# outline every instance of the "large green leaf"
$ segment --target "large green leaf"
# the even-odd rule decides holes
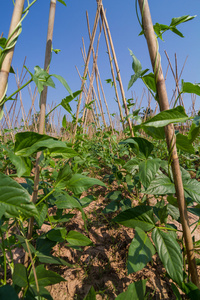
[[[10,150],[5,147],[7,154],[11,161],[13,165],[15,165],[17,172],[17,176],[19,177],[27,175],[29,176],[31,172],[32,168],[32,164],[30,158],[26,157],[20,157],[14,154],[14,152]]]
[[[199,83],[195,84],[193,84],[189,82],[184,82],[182,79],[182,88],[181,92],[184,93],[192,93],[197,95],[200,96],[200,85]]]
[[[185,181],[183,181],[183,185],[185,193],[185,196],[188,197],[188,196],[194,201],[200,204],[200,182],[199,182],[195,179],[189,179]]]
[[[88,246],[93,244],[91,240],[87,237],[80,233],[76,231],[71,231],[67,234],[66,239],[71,245],[76,246]]]
[[[12,287],[14,286],[8,285],[4,285],[0,287],[0,299],[4,300],[8,299],[12,300],[10,299],[15,300],[19,300],[18,296],[14,288]]]
[[[42,226],[47,215],[48,209],[48,205],[46,203],[42,203],[38,208],[37,206],[38,213],[38,217],[37,215],[36,220],[40,228]]]
[[[183,259],[180,247],[176,240],[170,235],[169,234],[164,232],[157,228],[155,228],[152,233],[152,238],[154,242],[159,256],[167,272],[172,279],[180,285],[182,284],[183,278]]]
[[[182,106],[178,106],[175,108],[163,111],[158,114],[147,121],[141,124],[136,126],[137,129],[145,127],[163,127],[171,123],[181,123],[186,121],[190,118],[186,115],[184,108]]]
[[[136,158],[134,158],[130,160],[122,167],[125,169],[130,173],[133,174],[137,169],[138,171],[139,165],[139,160]]]
[[[175,192],[175,187],[173,182],[171,182],[170,178],[163,174],[158,177],[157,177],[152,181],[151,182],[148,188],[144,192],[147,194],[155,195],[159,195],[174,194]]]
[[[29,156],[34,153],[48,148],[49,149],[58,148],[67,148],[66,144],[56,139],[46,135],[42,135],[34,132],[20,132],[15,135],[16,142],[15,143],[14,151],[16,155],[27,156]]]
[[[45,269],[44,265],[40,265],[36,267],[36,273],[38,281],[38,285],[43,287],[51,285],[58,283],[62,281],[67,281],[58,274],[52,271],[48,270]],[[35,280],[33,272],[31,271],[29,278],[29,283],[31,286],[35,286]]]
[[[137,156],[144,159],[144,158],[148,158],[148,157],[151,153],[154,147],[154,145],[146,139],[139,137],[132,137],[120,143],[126,144],[130,144],[129,145],[133,150],[136,154]]]
[[[54,74],[50,75],[53,76],[58,79],[61,83],[67,90],[72,97],[73,97],[73,94],[69,86],[66,81],[62,76]]]
[[[194,154],[195,152],[194,148],[191,142],[188,138],[188,137],[182,134],[178,133],[176,136],[176,142],[177,148],[185,152],[189,153]]]
[[[79,195],[83,193],[82,192],[95,185],[98,185],[106,187],[106,185],[101,181],[95,178],[91,178],[83,175],[81,174],[74,174],[76,175],[72,175],[71,179],[66,182],[66,188],[67,188],[72,191],[75,195]]]
[[[197,300],[199,298],[200,300],[200,291],[199,289],[194,283],[190,282],[185,282],[187,283],[182,282],[181,286],[180,286],[182,290],[186,293],[187,296],[188,294],[189,299],[193,300]]]
[[[145,231],[148,231],[154,228],[155,226],[154,221],[153,210],[151,207],[147,206],[138,206],[124,211],[122,212],[113,219],[113,221],[121,224],[125,226],[133,228],[138,227]]]
[[[170,25],[171,26],[176,26],[180,24],[191,20],[195,18],[197,16],[184,15],[184,16],[173,18],[172,19]]]
[[[155,77],[156,76],[152,73],[149,73],[149,74],[142,76],[142,79],[144,83],[147,87],[149,89],[155,93],[157,92]]]
[[[69,166],[70,165],[66,165],[62,168],[61,168],[58,174],[58,175],[57,179],[55,183],[55,187],[59,188],[60,189],[64,189],[66,186],[67,181],[69,181],[70,180],[72,176],[72,172]]]
[[[14,271],[12,279],[14,284],[19,286],[20,287],[26,287],[28,284],[27,270],[25,266],[21,264],[15,264],[14,269]]]
[[[1,209],[6,210],[4,211],[12,216],[17,217],[21,214],[26,217],[35,216],[37,216],[38,212],[35,206],[30,200],[30,196],[28,192],[19,184],[15,181],[2,173],[0,173],[0,205]]]
[[[55,227],[57,228],[52,229],[46,233],[47,238],[52,241],[56,242],[60,242],[60,243],[64,241],[65,241],[67,233],[67,232],[66,228],[59,227]]]
[[[150,260],[151,262],[152,257],[155,253],[155,249],[147,235],[143,230],[136,226],[135,230],[135,234],[134,239],[133,239],[129,248],[128,257],[127,267],[128,269],[128,274],[130,274],[134,272],[136,272],[143,269]]]
[[[139,165],[139,178],[145,189],[148,188],[148,187],[153,179],[154,179],[157,172],[160,166],[160,164],[161,160],[156,158],[157,159],[149,159],[142,161]]]
[[[115,300],[143,300],[145,299],[146,287],[146,280],[141,280],[130,284],[125,292],[123,292],[116,297]]]

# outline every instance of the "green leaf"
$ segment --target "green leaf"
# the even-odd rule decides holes
[[[154,221],[153,210],[151,207],[147,206],[138,206],[124,211],[122,212],[113,219],[113,221],[121,224],[127,227],[133,228],[138,227],[145,231],[148,231],[154,228],[155,226]]]
[[[36,220],[37,222],[39,227],[41,227],[42,226],[47,215],[48,209],[48,207],[46,203],[43,203],[43,204],[37,207],[38,213],[38,217],[37,215]]]
[[[46,255],[42,253],[38,252],[36,252],[36,255],[41,263],[50,264],[55,264],[62,265],[70,267],[72,267],[72,265],[68,263],[64,260],[58,257],[57,257],[50,255]]]
[[[60,0],[56,0],[65,6],[67,6],[65,2],[66,1]]]
[[[137,170],[138,170],[139,166],[139,160],[136,158],[134,158],[130,160],[123,166],[124,169],[128,171],[128,172],[132,174]]]
[[[26,298],[24,299],[28,300],[39,299],[53,300],[53,299],[50,294],[48,290],[46,290],[43,286],[39,286],[39,291],[40,299],[38,296],[38,292],[36,286],[29,286],[29,288],[26,294]]]
[[[188,197],[188,196],[194,201],[200,204],[200,182],[199,182],[195,179],[188,179],[187,181],[183,181],[183,185],[185,193],[185,196]]]
[[[66,119],[66,115],[64,115],[62,121],[62,127],[65,128],[66,128],[67,124]]]
[[[195,139],[199,136],[200,132],[200,116],[197,115],[193,120],[192,124],[188,133],[188,138],[191,144],[192,143],[193,143]]]
[[[171,287],[175,296],[176,296],[176,300],[182,300],[181,294],[180,293],[178,289],[175,284],[171,282]]]
[[[67,233],[67,232],[66,228],[59,227],[55,227],[57,228],[52,229],[46,233],[47,238],[52,241],[58,242],[62,243],[61,242],[65,241]]]
[[[30,174],[32,169],[32,164],[30,158],[26,157],[27,158],[21,157],[20,157],[14,154],[14,152],[13,152],[5,147],[4,147],[6,151],[8,156],[10,159],[13,165],[15,165],[15,166],[17,170],[17,176],[19,177],[28,175],[27,176],[31,175]]]
[[[125,292],[123,292],[116,297],[115,300],[143,300],[145,299],[146,287],[146,280],[141,280],[130,284]]]
[[[155,195],[159,195],[174,194],[175,192],[175,188],[174,183],[171,182],[170,178],[166,176],[164,174],[160,177],[155,178],[153,181],[152,180],[149,186],[145,192],[147,194]]]
[[[183,38],[184,38],[184,35],[175,27],[171,27],[170,30],[174,33]]]
[[[176,240],[170,235],[169,234],[162,231],[157,228],[155,228],[152,233],[152,238],[154,242],[159,256],[166,270],[169,275],[174,281],[180,285],[182,284],[183,280],[183,259],[180,247]]]
[[[158,114],[147,121],[141,124],[136,126],[137,128],[148,127],[163,127],[171,123],[179,123],[187,121],[189,118],[186,114],[184,109],[182,106],[178,106],[175,108],[163,111]]]
[[[200,96],[200,85],[198,82],[197,84],[193,84],[189,82],[184,82],[182,79],[182,87],[181,92],[184,93],[192,93],[197,95]]]
[[[71,245],[76,246],[86,246],[93,245],[92,241],[87,237],[80,233],[75,231],[71,231],[67,234],[66,239]]]
[[[15,264],[14,269],[14,271],[12,279],[14,284],[19,286],[20,287],[26,287],[28,284],[27,270],[25,266],[21,264]]]
[[[194,300],[198,300],[196,299],[200,298],[200,291],[199,289],[194,283],[190,282],[185,282],[187,283],[182,282],[181,286],[180,286],[182,290],[186,293],[187,296],[188,294],[189,299]]]
[[[87,295],[85,296],[83,300],[96,300],[96,293],[93,286],[92,286],[89,291]]]
[[[43,286],[43,287],[51,285],[56,284],[62,281],[66,281],[66,280],[56,273],[52,271],[46,270],[44,267],[44,265],[40,265],[36,267],[36,273],[38,281],[39,286]],[[35,286],[35,280],[33,272],[31,271],[29,278],[29,283],[31,286]]]
[[[72,92],[69,86],[66,81],[62,76],[54,74],[50,75],[53,76],[58,79],[61,83],[67,90],[72,97],[74,97]]]
[[[195,152],[193,145],[192,146],[190,139],[189,141],[188,137],[182,134],[178,133],[177,135],[176,133],[176,142],[177,148],[185,152],[192,154],[196,153]]]
[[[2,173],[0,173],[0,207],[7,213],[14,217],[19,217],[20,214],[24,215],[22,216],[28,217],[32,216],[36,217],[38,213],[36,208],[34,204],[30,201],[30,196],[28,192],[19,184],[15,181]]]
[[[142,69],[141,63],[140,62],[133,53],[129,48],[129,50],[130,54],[133,59],[132,67],[135,73],[137,73],[141,71]]]
[[[55,85],[52,79],[51,80],[51,75],[48,74],[48,72],[38,66],[35,66],[34,69],[35,70],[34,74],[33,74],[29,72],[31,74],[32,78],[36,85],[38,89],[38,91],[40,94],[43,90],[45,85],[46,86],[50,86],[54,88],[55,88]]]
[[[55,204],[58,209],[68,209],[79,208],[77,209],[82,210],[82,208],[80,204],[75,198],[71,196],[67,193],[65,192],[61,192],[63,193],[60,193],[56,196],[55,194],[56,200]]]
[[[161,159],[148,159],[143,161],[139,164],[139,178],[145,189],[148,188],[148,187],[153,179],[154,179],[157,172],[160,166]]]
[[[135,229],[135,234],[134,239],[133,239],[129,248],[128,257],[128,264],[127,262],[128,274],[135,272],[136,272],[143,269],[150,260],[151,262],[152,257],[155,253],[155,249],[147,235],[143,230],[137,227]]]
[[[15,141],[14,151],[16,155],[23,156],[29,156],[34,153],[47,149],[53,150],[56,148],[60,148],[67,149],[67,147],[65,143],[58,140],[47,135],[43,135],[33,132],[20,132],[15,135],[16,143]]]
[[[161,140],[165,139],[165,134],[164,127],[157,127],[159,128],[148,126],[149,127],[145,126],[144,125],[143,129],[147,135],[153,137],[154,139],[158,139]],[[134,129],[134,131],[137,131],[139,128],[135,126]]]
[[[60,169],[58,175],[57,179],[55,183],[55,187],[60,189],[64,189],[65,188],[67,183],[72,177],[72,172],[69,166],[70,165],[65,165],[64,167]]]
[[[68,189],[72,191],[75,195],[79,195],[83,193],[82,192],[95,185],[98,185],[106,187],[106,185],[101,181],[95,178],[91,178],[80,174],[74,174],[76,175],[72,175],[71,179],[67,181],[66,186]]]
[[[155,75],[152,73],[150,73],[144,76],[142,76],[142,79],[144,83],[147,87],[149,89],[155,93],[157,92],[156,84],[155,79]]]
[[[15,290],[12,286],[8,285],[4,285],[0,287],[0,299],[5,300],[3,299],[7,300],[5,299],[19,300],[18,296]]]
[[[148,158],[148,157],[151,153],[153,151],[154,145],[146,139],[139,137],[132,137],[120,143],[126,144],[130,144],[129,145],[133,150],[137,156],[140,154],[141,157],[138,157],[139,158]]]
[[[191,20],[195,18],[196,16],[197,15],[193,16],[185,15],[184,16],[173,18],[172,19],[170,25],[171,26],[176,26],[180,24]]]
[[[142,72],[139,72],[131,76],[131,78],[128,84],[128,91],[136,81],[139,77],[140,79],[141,73]]]

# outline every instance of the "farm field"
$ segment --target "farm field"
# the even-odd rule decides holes
[[[176,27],[192,20],[197,16],[186,15],[172,19],[169,26],[157,23],[153,26],[147,0],[136,0],[136,13],[141,29],[140,35],[146,40],[153,71],[144,68],[131,49],[129,53],[132,61],[132,73],[128,85],[128,91],[140,80],[144,85],[141,100],[132,92],[132,98],[126,98],[110,30],[102,1],[97,1],[97,10],[93,27],[91,31],[87,12],[89,43],[87,55],[83,39],[84,72],[80,75],[81,85],[80,90],[72,91],[64,77],[51,73],[50,65],[53,51],[57,54],[60,50],[52,48],[52,43],[56,0],[51,0],[44,67],[35,66],[33,74],[24,63],[20,76],[10,64],[25,17],[37,0],[29,1],[16,0],[8,38],[0,37],[0,208],[0,299],[49,300],[97,300],[200,299],[200,107],[198,103],[200,94],[200,84],[180,80],[185,62],[179,75],[176,54],[174,70],[166,51],[168,64],[166,75],[163,75],[158,43],[163,40],[164,33],[168,31],[178,37],[184,36]],[[118,113],[109,110],[97,63],[100,37],[104,33],[112,78],[104,80],[113,89]],[[47,103],[48,88],[55,88],[56,81],[62,84],[68,95],[58,103]],[[176,87],[169,102],[166,90],[167,74],[170,68]],[[18,89],[7,96],[8,73],[14,73]],[[22,96],[25,89],[29,92],[32,104],[27,110]],[[189,109],[184,96],[191,96]],[[59,5],[66,6],[65,0],[58,0]],[[145,95],[147,103],[141,106]],[[39,111],[35,102],[39,98]],[[93,60],[91,72],[89,60]]]

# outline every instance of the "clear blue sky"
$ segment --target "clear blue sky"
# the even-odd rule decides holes
[[[67,81],[73,92],[80,89],[81,83],[75,67],[77,66],[81,74],[83,74],[84,66],[80,48],[82,47],[82,37],[84,38],[87,50],[89,46],[89,42],[86,19],[86,9],[89,13],[90,25],[92,28],[97,6],[95,0],[66,0],[67,8],[57,1],[56,12],[53,40],[53,49],[62,49],[58,55],[53,54],[50,70],[51,74],[58,74],[63,76]],[[200,0],[149,0],[150,7],[153,23],[170,24],[172,18],[187,15],[197,15],[197,17],[191,21],[182,24],[177,27],[183,34],[186,38],[182,38],[170,32],[164,34],[164,42],[159,41],[159,46],[164,74],[167,67],[167,60],[163,50],[166,50],[174,68],[174,54],[177,53],[178,63],[178,71],[180,72],[187,55],[188,59],[183,73],[181,78],[192,83],[196,83],[200,82],[200,60],[199,56],[200,42],[199,28],[200,28]],[[143,69],[148,68],[152,70],[146,43],[144,36],[137,36],[141,30],[136,16],[135,7],[135,0],[128,0],[124,1],[114,0],[103,0],[103,4],[105,9],[113,40],[124,87],[127,99],[131,97],[131,91],[134,91],[139,98],[141,97],[143,85],[140,80],[134,84],[131,90],[127,91],[128,83],[133,72],[132,67],[132,59],[129,53],[128,48],[132,50],[136,57],[141,61]],[[34,65],[38,65],[43,68],[45,51],[50,0],[38,0],[31,8],[27,16],[22,25],[22,32],[16,45],[12,64],[15,70],[21,71],[22,66],[25,56],[27,57],[26,66],[33,72]],[[106,51],[104,36],[102,34],[101,38],[98,59],[98,64],[108,103],[109,108],[111,113],[118,112],[117,104],[114,99],[114,89],[104,81],[111,77],[108,58]],[[12,0],[0,0],[1,13],[0,24],[0,33],[3,32],[6,38],[8,33],[13,9],[13,4]],[[56,102],[57,104],[67,95],[66,91],[59,82],[55,79],[56,89],[49,88],[48,93],[48,103]],[[169,69],[167,80],[167,88],[169,100],[171,99],[172,91],[175,87],[174,81],[170,70]],[[22,95],[25,108],[27,111],[32,103],[26,90]],[[8,94],[12,93],[15,89],[14,77],[11,73],[9,77],[9,83]],[[191,100],[190,95],[184,95],[186,109],[191,105]],[[76,111],[76,103],[72,102],[73,111]],[[199,97],[197,97],[196,104],[199,108]],[[147,105],[144,97],[143,106]]]

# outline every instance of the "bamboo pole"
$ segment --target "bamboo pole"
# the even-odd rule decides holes
[[[97,114],[98,114],[98,111],[96,106],[96,102],[97,102],[98,108],[101,115],[103,121],[103,117],[100,106],[97,95],[96,96],[96,92],[94,86],[93,87],[93,92],[95,96],[96,101],[95,102],[95,106]],[[83,50],[81,49],[84,62],[85,64],[86,60],[86,56],[85,45],[84,40],[82,37],[83,46]],[[90,73],[88,69],[88,74],[89,80],[91,80],[90,77]],[[100,123],[98,115],[97,115],[99,126],[100,128]]]
[[[81,90],[83,90],[83,89],[85,82],[86,79],[85,79],[87,72],[90,58],[94,41],[96,33],[98,23],[99,19],[100,11],[99,5],[97,5],[97,9],[95,18],[94,25],[92,33],[92,37],[90,43],[87,55],[87,57],[84,71],[83,78],[81,86]],[[76,119],[76,123],[74,129],[74,137],[75,137],[77,129],[79,114],[81,102],[82,96],[82,92],[81,92],[79,96],[78,105],[77,104]]]
[[[44,68],[48,73],[51,57],[51,52],[52,44],[53,32],[55,16],[56,2],[56,0],[51,0],[50,2],[49,17],[48,26],[47,39],[46,46],[45,59]],[[45,121],[46,103],[47,93],[47,86],[45,86],[44,89],[41,94],[40,103],[41,105],[40,109],[39,134],[43,134],[44,133]],[[39,178],[40,169],[39,165],[39,161],[41,153],[41,152],[37,152],[36,159],[35,171],[34,186],[34,190],[32,196],[32,202],[36,204],[38,192]],[[27,239],[29,240],[30,239],[32,235],[34,218],[32,217],[29,222],[28,229]],[[24,263],[26,267],[28,263],[28,258],[27,251],[25,257]]]
[[[113,132],[113,124],[110,114],[107,102],[104,91],[103,86],[101,80],[100,74],[98,68],[98,66],[96,70],[98,78],[97,82],[99,81],[101,89],[101,90],[103,97],[104,101],[107,111],[109,118],[110,124]]]
[[[7,83],[10,69],[13,56],[14,52],[14,47],[16,46],[13,46],[6,54],[1,67],[0,76],[0,101],[2,100],[6,92],[7,87]],[[21,19],[22,14],[25,0],[16,0],[11,21],[9,32],[8,34],[8,38],[10,37],[15,29],[19,23]],[[17,35],[17,31],[13,36],[13,38]],[[2,108],[3,107],[0,107],[0,111]]]
[[[121,92],[122,96],[123,103],[124,105],[126,117],[127,116],[129,115],[128,107],[127,107],[125,95],[121,78],[120,71],[118,65],[117,59],[114,47],[112,39],[111,34],[106,16],[105,11],[101,2],[101,12],[100,10],[102,22],[104,25],[104,21],[105,23],[106,31],[104,31],[105,35],[105,36],[108,35],[108,37],[110,44],[113,56],[113,58],[115,65],[118,79]],[[132,127],[132,124],[130,118],[127,119],[131,135],[131,136],[135,136],[134,135]],[[113,79],[114,81],[114,76]],[[107,30],[107,34],[106,33]]]
[[[189,225],[186,203],[185,204],[184,192],[181,174],[178,156],[176,146],[176,140],[173,123],[165,127],[165,132],[168,149],[170,156],[171,156],[173,176],[180,215],[183,230],[183,234],[185,242],[190,273],[192,282],[199,287],[199,281],[197,271],[195,258],[194,253],[192,237]],[[156,39],[154,31],[150,12],[148,2],[147,0],[138,0],[142,17],[142,22],[147,43],[151,60],[152,66],[155,74],[157,90],[159,98],[159,103],[161,111],[169,109],[169,105],[165,83],[161,65],[160,56],[158,49],[158,43]]]
[[[121,120],[123,129],[125,129],[124,120],[123,112],[122,109],[119,98],[119,94],[118,93],[116,80],[113,66],[112,59],[113,61],[110,48],[108,38],[106,31],[106,29],[105,24],[103,19],[102,21],[103,29],[104,31],[104,35],[106,43],[109,59],[110,62],[111,72],[114,84],[115,93],[119,109],[120,115]]]
[[[107,127],[104,115],[103,110],[101,99],[99,92],[98,86],[97,84],[97,89],[98,95],[100,106],[100,112],[102,116],[102,118],[105,128]],[[88,32],[90,40],[91,40],[91,34],[89,20],[88,13],[86,10],[86,16],[87,22]],[[93,57],[93,62],[96,58],[95,74],[95,78],[97,78],[96,74],[97,64],[97,54],[95,55],[94,47],[92,47]],[[99,43],[100,36],[102,28],[102,26],[100,26],[100,31],[99,35],[98,42]]]

